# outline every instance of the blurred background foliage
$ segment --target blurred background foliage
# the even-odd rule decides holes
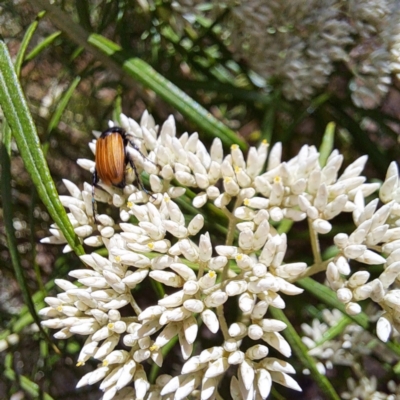
[[[92,158],[87,143],[92,139],[92,130],[105,130],[109,119],[117,120],[120,111],[137,120],[146,108],[159,122],[174,114],[180,132],[198,130],[201,138],[210,143],[216,134],[223,136],[226,147],[236,139],[245,148],[247,144],[255,145],[264,139],[272,143],[283,141],[284,160],[294,156],[305,142],[319,147],[327,124],[332,121],[336,123],[335,146],[345,156],[347,164],[361,154],[369,154],[368,176],[382,179],[391,160],[399,160],[400,106],[399,80],[393,75],[386,95],[374,107],[364,108],[355,105],[348,84],[354,76],[347,63],[337,62],[325,85],[313,91],[309,98],[291,99],[283,94],[281,81],[275,78],[267,81],[250,68],[251,63],[243,56],[236,56],[224,21],[232,17],[228,6],[218,14],[190,14],[188,18],[168,1],[124,0],[57,0],[50,3],[45,0],[2,0],[0,4],[0,33],[13,59],[21,58],[20,81],[30,108],[52,176],[60,194],[67,193],[61,179],[66,178],[78,184],[92,179],[87,172],[77,167],[76,158]],[[76,339],[58,343],[62,357],[50,350],[35,326],[22,298],[13,268],[4,224],[0,222],[0,351],[0,398],[24,398],[93,399],[101,396],[96,386],[75,391],[76,381],[93,366],[75,367],[76,353],[80,346]],[[40,239],[47,236],[52,221],[35,190],[15,142],[11,142],[11,173],[12,219],[17,249],[28,290],[32,295],[36,306],[40,308],[46,292],[52,289],[54,277],[65,277],[68,271],[82,265],[74,253],[63,254],[61,247],[40,244]],[[174,84],[207,110],[216,120],[205,119],[199,106],[175,90],[169,83]],[[8,131],[2,114],[3,137]],[[0,208],[0,221],[4,214],[3,199]],[[207,3],[201,4],[206,12],[210,9]],[[217,119],[226,126],[218,125]]]

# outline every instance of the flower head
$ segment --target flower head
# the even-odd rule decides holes
[[[159,129],[149,114],[145,113],[139,124],[122,114],[120,123],[139,150],[127,149],[135,164],[137,172],[147,179],[149,191],[135,186],[135,174],[127,169],[127,186],[122,189],[103,185],[95,190],[98,208],[119,210],[113,217],[104,213],[94,216],[92,210],[91,185],[85,184],[82,191],[69,181],[65,181],[71,196],[61,197],[75,231],[86,245],[107,248],[107,257],[94,252],[81,257],[87,268],[69,272],[76,283],[61,279],[55,280],[62,292],[45,300],[49,306],[41,310],[43,325],[58,330],[55,338],[66,339],[75,334],[88,336],[77,360],[80,366],[92,357],[100,361],[98,368],[82,377],[78,387],[99,382],[105,399],[132,397],[138,398],[174,395],[174,399],[183,399],[196,390],[202,398],[213,398],[224,375],[233,373],[230,390],[233,397],[239,392],[246,398],[267,398],[274,382],[296,390],[302,390],[290,374],[295,372],[289,362],[268,355],[272,347],[284,357],[291,357],[290,345],[282,336],[287,324],[268,315],[270,308],[285,309],[284,295],[296,296],[303,292],[294,282],[314,268],[328,265],[327,276],[331,286],[352,315],[360,311],[358,301],[369,298],[384,305],[386,312],[378,323],[379,337],[387,340],[391,326],[397,327],[400,311],[397,291],[390,288],[400,271],[395,243],[399,236],[395,226],[399,217],[397,202],[390,193],[398,186],[398,170],[392,165],[380,194],[387,204],[377,210],[375,201],[364,205],[364,199],[377,189],[377,185],[366,184],[361,172],[366,160],[364,156],[339,173],[343,156],[333,151],[325,166],[320,165],[318,152],[314,147],[304,146],[296,157],[286,162],[281,162],[281,145],[277,144],[271,149],[265,169],[269,149],[267,143],[248,150],[247,158],[235,144],[224,157],[221,140],[215,138],[209,152],[196,134],[177,136],[172,116]],[[285,263],[288,237],[275,229],[276,224],[286,218],[295,222],[307,219],[312,238],[330,231],[333,218],[343,212],[352,212],[356,228],[350,235],[339,233],[334,237],[339,254],[327,263],[317,263],[309,269],[301,260]],[[161,367],[165,362],[162,349],[176,337],[184,363],[180,374],[173,377],[161,374],[155,384],[150,384],[143,365],[150,360]],[[146,281],[152,281],[163,295],[142,310],[137,294]],[[368,271],[358,271],[351,275],[351,259],[366,264],[385,263],[386,267],[379,279],[369,282]],[[226,315],[231,304],[238,305],[237,320],[228,325]],[[55,227],[45,242],[61,243],[66,241]],[[213,347],[195,349],[194,345],[205,336],[214,340]],[[95,164],[88,160],[80,160],[79,164],[92,172]],[[380,244],[389,255],[386,261],[375,247]]]

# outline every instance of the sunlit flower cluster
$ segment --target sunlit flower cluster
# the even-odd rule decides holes
[[[359,301],[369,298],[380,305],[384,312],[377,325],[378,337],[387,341],[392,329],[400,330],[400,297],[393,285],[400,272],[399,249],[399,181],[397,167],[393,163],[379,192],[384,206],[377,209],[377,199],[365,205],[365,198],[378,189],[379,184],[369,184],[361,174],[367,157],[361,157],[339,174],[344,158],[335,150],[321,166],[319,152],[314,147],[304,146],[296,157],[286,162],[281,160],[282,146],[278,143],[270,151],[267,142],[249,149],[246,158],[238,145],[233,145],[225,156],[221,140],[216,137],[208,151],[196,133],[177,136],[174,119],[170,116],[160,129],[146,111],[139,123],[121,114],[120,123],[135,144],[126,148],[149,190],[141,190],[133,170],[127,169],[127,187],[120,189],[100,184],[95,193],[98,209],[118,209],[118,217],[100,213],[94,218],[92,208],[92,185],[85,183],[82,191],[72,182],[64,181],[71,196],[60,196],[76,233],[87,246],[107,248],[107,257],[94,252],[81,257],[87,268],[69,272],[75,283],[62,279],[55,280],[62,292],[45,300],[48,306],[41,311],[44,326],[58,330],[55,338],[66,339],[76,334],[88,337],[78,356],[78,366],[93,357],[101,362],[97,369],[85,375],[78,383],[79,387],[99,382],[104,394],[103,399],[146,398],[184,399],[192,396],[207,400],[217,398],[222,387],[235,399],[266,399],[274,382],[296,390],[302,390],[291,376],[296,371],[288,361],[268,355],[272,349],[289,359],[292,349],[281,333],[287,324],[269,316],[269,308],[285,310],[284,295],[297,296],[304,291],[294,284],[301,277],[326,269],[329,283],[350,314],[361,312]],[[308,266],[300,259],[288,263],[284,261],[288,244],[286,235],[277,231],[276,225],[285,220],[308,222],[315,265]],[[356,229],[349,235],[339,232],[334,238],[338,254],[329,261],[321,261],[317,236],[331,232],[335,217],[344,212],[352,212]],[[165,367],[163,350],[177,338],[183,362],[180,373],[174,376],[163,374],[151,385],[145,368],[148,362]],[[167,294],[155,303],[142,309],[139,302],[141,285],[151,280]],[[367,269],[370,264],[384,264],[384,269],[379,278],[370,281]],[[55,225],[46,243],[67,243]],[[81,166],[92,173],[95,166],[92,160],[78,160]],[[226,315],[231,307],[236,307],[236,321],[230,321]],[[364,264],[366,269],[361,271],[353,267],[352,259]],[[202,347],[204,335],[214,343],[211,347]],[[90,147],[95,151],[95,141]]]
[[[345,2],[334,0],[317,0],[307,1],[297,0],[289,2],[253,0],[249,1],[213,1],[212,6],[200,8],[197,1],[177,0],[172,5],[187,21],[192,22],[195,16],[208,16],[211,21],[226,16],[220,22],[224,35],[230,31],[230,44],[237,59],[243,59],[252,69],[269,82],[279,83],[284,96],[291,100],[300,100],[309,98],[325,87],[338,62],[344,63],[353,77],[349,82],[349,87],[353,101],[359,107],[370,108],[377,107],[388,90],[391,80],[391,73],[399,74],[399,31],[400,27],[398,3],[394,0],[353,0]]]

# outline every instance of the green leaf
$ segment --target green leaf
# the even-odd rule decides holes
[[[333,149],[334,143],[335,124],[334,122],[330,122],[327,126],[323,137],[321,145],[319,149],[320,156],[319,159],[320,164],[323,168],[326,164],[327,160]]]
[[[22,389],[27,393],[34,398],[46,400],[54,400],[49,394],[41,392],[39,385],[33,382],[27,377],[23,375],[17,375],[15,371],[11,369],[5,369],[3,372],[3,376],[7,378],[12,381],[18,381]]]
[[[15,69],[17,76],[18,74],[19,77],[22,64],[23,63],[26,50],[31,40],[33,35],[38,27],[39,21],[45,14],[45,12],[43,11],[39,13],[38,14],[35,20],[28,28],[21,43],[15,63]]]
[[[66,107],[72,95],[79,83],[81,79],[78,75],[72,83],[68,89],[63,95],[58,103],[56,108],[52,116],[48,126],[48,132],[50,132],[57,126]]]
[[[246,142],[185,93],[153,69],[150,65],[138,58],[132,58],[127,54],[123,52],[120,46],[98,34],[93,34],[89,35],[82,27],[74,22],[66,13],[44,0],[34,0],[33,3],[47,11],[53,23],[64,32],[77,44],[92,52],[97,59],[104,63],[104,65],[115,70],[122,70],[126,72],[128,76],[134,79],[153,91],[161,98],[178,110],[181,114],[198,126],[204,133],[210,137],[218,136],[226,146],[237,144],[244,150],[248,147]]]
[[[25,61],[29,61],[36,57],[37,56],[44,50],[52,44],[62,33],[61,31],[57,31],[48,36],[32,49],[28,55],[26,56]]]
[[[51,216],[61,230],[72,249],[79,255],[84,253],[83,249],[78,240],[74,232],[73,228],[61,203],[56,189],[43,154],[37,132],[17,77],[6,46],[4,41],[0,41],[0,104],[3,110],[5,116],[14,136],[26,168],[29,173],[41,199],[47,208]]]
[[[164,100],[175,108],[200,128],[204,130],[210,137],[218,136],[223,143],[228,146],[236,143],[243,149],[247,149],[247,144],[234,132],[219,121],[198,103],[152,68],[149,64],[138,58],[131,58],[122,50],[120,46],[98,34],[93,34],[88,37],[88,42],[109,56],[115,61],[119,63],[124,71],[147,88],[151,89]]]
[[[7,124],[4,124],[3,134],[0,151],[1,168],[0,191],[2,198],[3,213],[8,249],[11,257],[11,261],[18,284],[25,302],[33,319],[38,326],[44,337],[51,343],[51,342],[46,333],[40,325],[40,320],[36,312],[35,308],[20,259],[13,222],[11,179],[10,164],[10,143],[11,139],[9,130]]]
[[[304,344],[291,323],[286,317],[282,310],[272,307],[270,309],[271,315],[275,318],[280,320],[286,324],[287,328],[282,332],[292,349],[305,367],[310,370],[312,376],[316,384],[317,384],[324,394],[326,399],[340,400],[340,398],[326,376],[321,374],[318,369],[316,364],[316,360],[308,354],[308,350]]]

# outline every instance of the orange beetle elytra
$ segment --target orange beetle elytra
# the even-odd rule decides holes
[[[94,189],[97,185],[100,179],[104,184],[122,188],[126,187],[125,178],[125,171],[128,161],[134,171],[139,187],[147,193],[140,180],[135,163],[129,156],[126,147],[128,143],[134,148],[140,152],[136,145],[128,139],[126,131],[120,127],[112,127],[103,132],[96,142],[95,169],[93,174],[92,193],[92,198],[93,216],[95,216],[95,208]]]

